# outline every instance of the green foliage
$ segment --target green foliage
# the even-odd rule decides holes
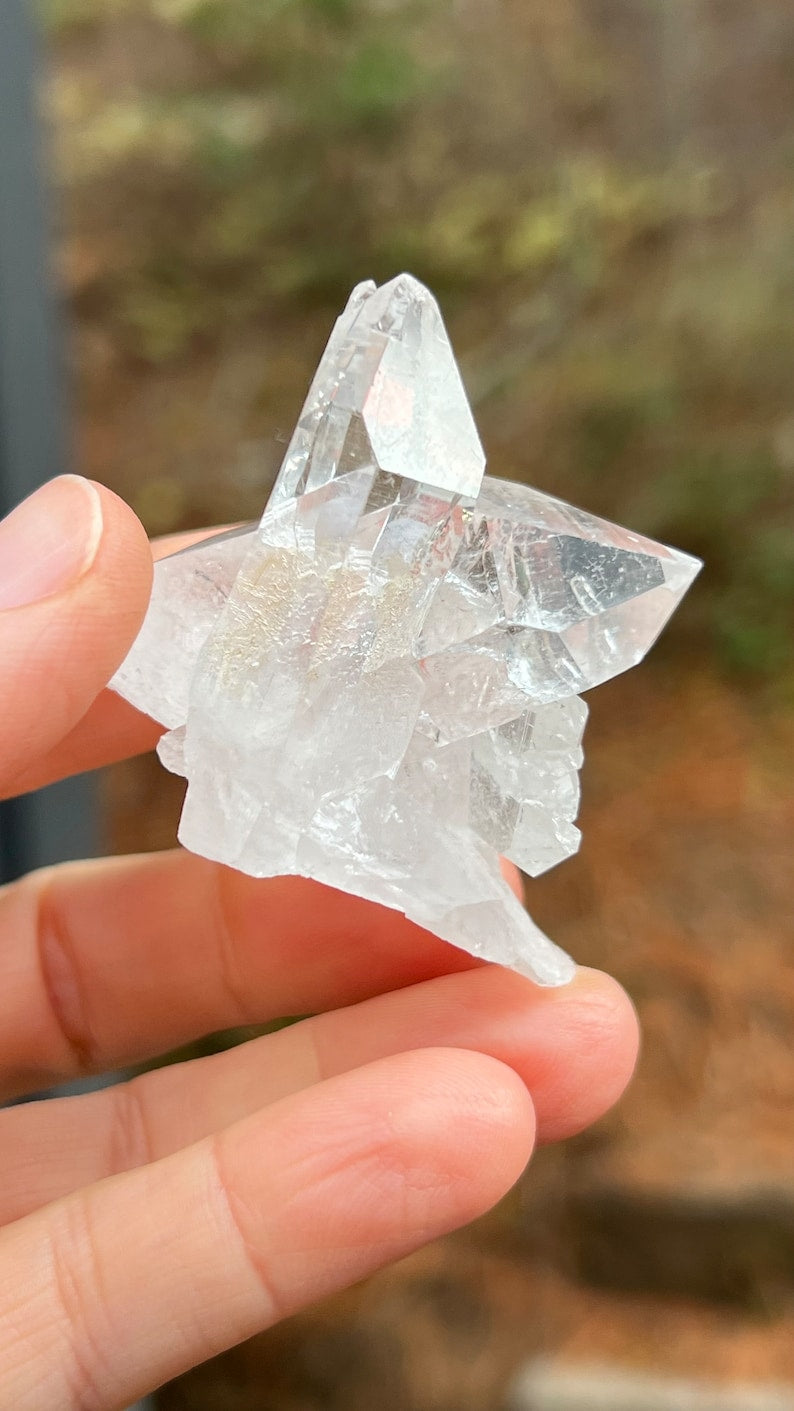
[[[100,18],[112,19],[126,9],[131,0],[106,0],[101,10],[96,0],[39,0],[39,9],[45,26],[54,33],[62,35],[96,23]]]
[[[314,10],[323,18],[339,24],[351,22],[355,18],[358,7],[355,0],[306,0],[307,7]]]
[[[380,40],[373,39],[356,50],[341,69],[335,91],[339,108],[353,123],[365,125],[390,119],[421,91],[420,71],[410,52],[404,47]]]
[[[773,676],[784,671],[791,665],[794,634],[794,521],[787,525],[769,524],[755,531],[742,551],[736,553],[731,563],[721,562],[722,591],[713,608],[713,617],[718,645],[727,664],[734,669]]]

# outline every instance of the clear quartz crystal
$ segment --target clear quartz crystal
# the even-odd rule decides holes
[[[581,739],[587,712],[579,694],[641,660],[699,570],[698,560],[590,516],[536,490],[484,476],[484,455],[437,303],[423,286],[405,274],[381,287],[359,284],[332,331],[261,523],[213,538],[158,563],[151,604],[139,637],[112,684],[119,693],[168,727],[158,749],[165,765],[189,779],[179,836],[186,848],[254,875],[302,874],[394,908],[453,944],[553,985],[570,979],[573,962],[532,923],[501,874],[500,854],[535,876],[576,851]]]

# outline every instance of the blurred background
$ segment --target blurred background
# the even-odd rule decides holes
[[[331,323],[354,282],[410,269],[439,295],[495,475],[523,480],[704,557],[707,568],[648,664],[592,695],[579,857],[528,888],[532,914],[578,960],[614,971],[638,1003],[646,1039],[637,1081],[617,1113],[581,1139],[540,1153],[521,1189],[488,1220],[164,1389],[156,1404],[170,1411],[503,1411],[518,1369],[539,1356],[560,1364],[744,1383],[794,1381],[794,466],[794,9],[789,0],[44,0],[44,103],[56,205],[56,272],[66,303],[74,465],[127,497],[152,533],[258,516]],[[102,783],[102,845],[108,850],[170,846],[180,805],[179,782],[146,759],[114,768]]]

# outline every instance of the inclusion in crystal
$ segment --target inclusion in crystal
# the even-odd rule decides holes
[[[189,780],[179,837],[188,849],[256,876],[301,874],[391,907],[455,945],[554,985],[570,979],[574,964],[533,923],[501,875],[500,854],[534,877],[576,851],[581,741],[587,711],[580,694],[641,660],[697,573],[698,561],[525,487],[484,476],[484,457],[455,359],[434,298],[405,274],[378,289],[371,282],[357,286],[331,334],[260,524],[213,538],[158,563],[150,608],[138,639],[113,682],[116,690],[168,728],[158,747],[163,763]]]

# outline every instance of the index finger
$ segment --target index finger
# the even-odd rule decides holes
[[[153,750],[163,730],[162,725],[137,710],[113,691],[103,688],[87,711],[68,733],[43,755],[30,763],[13,781],[13,795],[22,794],[78,773],[97,768]],[[151,543],[152,556],[156,561],[222,531],[227,525],[166,536]]]

